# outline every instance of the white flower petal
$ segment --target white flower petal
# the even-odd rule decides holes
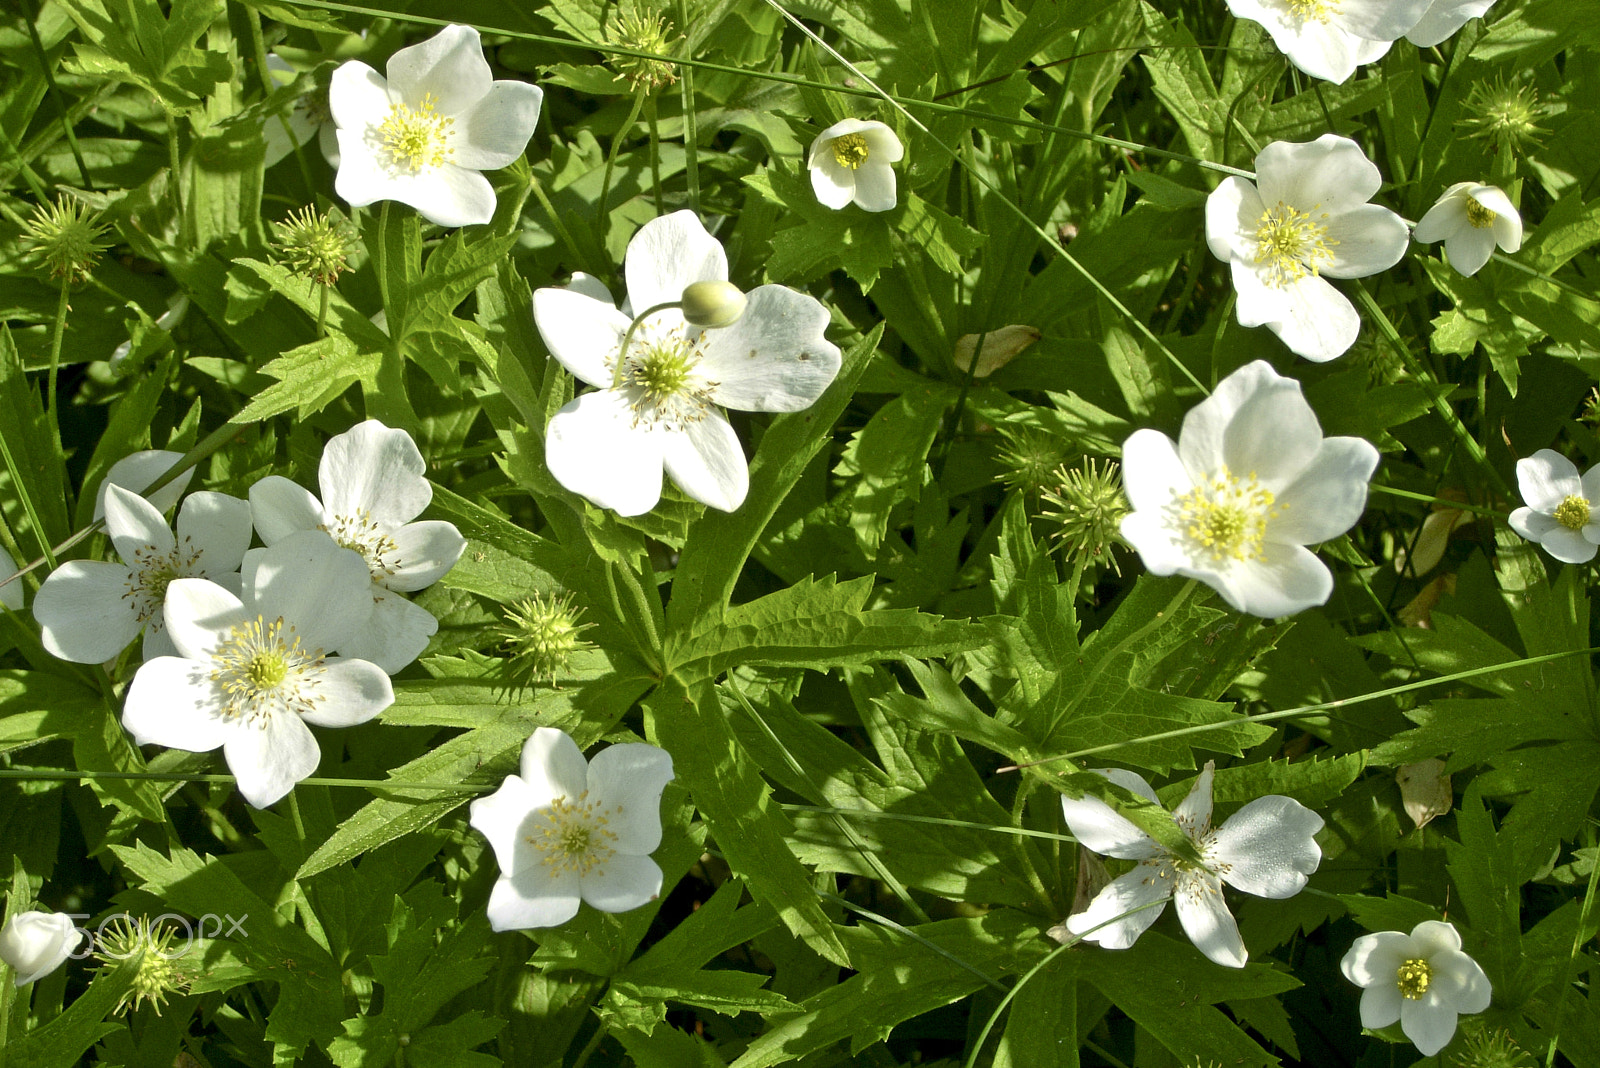
[[[581,289],[576,274],[570,287],[543,287],[533,293],[532,304],[535,323],[550,353],[570,372],[587,384],[603,388],[611,386],[615,367],[608,364],[608,358],[615,358],[631,320],[612,304],[608,295],[598,300],[585,284]]]
[[[723,417],[714,411],[707,411],[702,419],[685,424],[681,432],[660,431],[665,471],[686,494],[697,501],[726,512],[734,511],[743,503],[749,488],[748,466],[736,433]]]
[[[552,799],[563,797],[576,798],[588,789],[588,764],[574,741],[564,732],[554,728],[540,727],[535,730],[524,745],[520,759],[521,777],[534,796],[536,806],[543,807]]]
[[[371,615],[338,649],[343,655],[359,661],[368,661],[392,675],[405,668],[421,655],[438,628],[438,621],[431,613],[401,595],[374,584],[369,587],[372,599]]]
[[[442,227],[458,227],[488,223],[493,217],[496,201],[491,183],[477,171],[447,163],[413,174],[388,170],[376,159],[361,167],[359,157],[353,157],[346,130],[339,134],[343,158],[336,180],[336,192],[354,207],[369,204],[379,200],[393,200],[410,206],[431,222]]]
[[[194,469],[190,468],[154,494],[144,494],[143,490],[166,472],[182,458],[182,454],[166,450],[147,450],[133,453],[113,464],[99,488],[94,517],[97,521],[105,515],[105,496],[107,487],[111,485],[121,486],[147,498],[158,512],[165,513],[175,505],[192,478]]]
[[[1213,808],[1213,789],[1215,761],[1207,761],[1185,797],[1173,811],[1174,818],[1186,831],[1192,839],[1209,827]]]
[[[1401,963],[1411,955],[1411,938],[1401,932],[1389,931],[1357,937],[1339,964],[1345,977],[1358,986],[1366,988],[1384,984],[1395,986],[1397,970]],[[1367,1024],[1363,1020],[1365,1026],[1385,1026],[1398,1018],[1398,1014],[1393,1018],[1382,1024]]]
[[[1469,1014],[1481,1012],[1488,1008],[1492,999],[1491,985],[1481,967],[1463,951],[1445,949],[1430,954],[1428,959],[1434,973],[1430,992],[1435,993],[1458,1013]]]
[[[466,542],[454,525],[448,521],[431,520],[405,524],[388,535],[395,546],[395,556],[399,562],[393,571],[381,579],[381,584],[391,590],[413,592],[429,587],[450,570],[464,551]]]
[[[595,908],[610,913],[627,911],[645,904],[659,897],[664,875],[658,864],[648,856],[631,855],[619,852],[584,874],[580,883],[581,898]]]
[[[127,692],[121,722],[136,744],[155,744],[192,752],[207,752],[223,746],[240,727],[240,723],[224,714],[220,694],[210,677],[209,669],[203,662],[175,657],[159,657],[141,664]]]
[[[1340,0],[1338,15],[1339,22],[1352,32],[1368,40],[1394,41],[1412,29],[1428,10],[1432,0]]]
[[[1316,208],[1336,215],[1366,203],[1382,185],[1381,173],[1352,139],[1334,134],[1324,134],[1313,141],[1301,143],[1277,141],[1268,144],[1256,155],[1257,184],[1262,201],[1268,206],[1282,202],[1304,211]]]
[[[1403,257],[1411,241],[1411,235],[1403,220],[1394,212],[1380,205],[1360,204],[1333,216],[1327,222],[1327,237],[1334,257],[1320,268],[1326,277],[1346,278],[1364,277],[1389,269]]]
[[[1158,521],[1154,515],[1171,503],[1173,499],[1186,493],[1193,487],[1193,481],[1178,454],[1176,444],[1163,433],[1150,429],[1135,430],[1126,440],[1122,449],[1124,489],[1136,513],[1152,513],[1151,521]],[[1212,436],[1220,439],[1220,430]]]
[[[1488,261],[1494,250],[1496,242],[1493,228],[1474,228],[1470,224],[1465,228],[1458,230],[1445,239],[1445,250],[1451,266],[1462,275],[1469,277],[1476,274]]]
[[[310,710],[302,713],[302,718],[308,723],[325,727],[348,727],[369,721],[392,704],[394,699],[392,687],[387,674],[377,665],[364,660],[330,657],[325,660],[323,667],[315,681],[315,692],[319,702]]]
[[[610,745],[588,763],[587,778],[590,799],[609,820],[608,827],[617,837],[609,844],[621,854],[649,854],[658,847],[661,839],[660,802],[665,785],[675,777],[670,753],[656,746],[636,743]],[[660,875],[657,869],[657,890]]]
[[[461,114],[490,92],[492,72],[484,56],[478,30],[468,25],[449,25],[427,40],[395,52],[387,62],[386,71],[391,86],[405,103],[414,107],[422,103],[424,96],[433,96],[437,112],[448,117]]]
[[[1594,558],[1597,548],[1595,544],[1586,539],[1580,531],[1573,531],[1559,525],[1539,539],[1543,548],[1559,561],[1570,563],[1585,563]]]
[[[1219,587],[1219,591],[1239,610],[1264,618],[1279,618],[1325,603],[1331,595],[1333,582],[1331,572],[1313,553],[1301,546],[1268,543],[1262,547],[1265,560],[1247,560],[1233,567],[1228,577],[1232,592]]]
[[[629,299],[636,314],[662,303],[679,301],[685,287],[697,281],[727,281],[728,275],[726,255],[721,244],[707,232],[696,214],[688,210],[681,210],[645,223],[630,240],[624,265]]]
[[[1284,466],[1293,474],[1303,469],[1315,453],[1321,430],[1296,380],[1279,375],[1267,362],[1258,360],[1241,367],[1218,383],[1211,395],[1190,409],[1183,420],[1177,452],[1193,484],[1211,479],[1227,467],[1235,477],[1249,477],[1251,473],[1272,482]],[[1270,444],[1261,439],[1279,433],[1287,433],[1295,461],[1287,464],[1270,456]],[[1272,428],[1265,434],[1252,424],[1265,420]],[[1134,476],[1125,471],[1125,483]]]
[[[173,533],[160,512],[145,499],[117,485],[108,485],[104,496],[106,529],[119,556],[126,563],[133,567],[141,553],[153,555],[170,553],[176,544]]]
[[[1427,48],[1441,43],[1459,30],[1468,20],[1484,15],[1496,0],[1434,0],[1420,19],[1405,35],[1405,39],[1420,48]]]
[[[15,987],[21,987],[54,971],[72,955],[85,935],[74,925],[74,917],[66,914],[33,910],[19,912],[12,916],[0,931],[0,956],[15,972]]]
[[[1236,310],[1241,326],[1266,325],[1293,352],[1315,362],[1326,362],[1344,354],[1357,339],[1361,321],[1351,301],[1320,276],[1308,275],[1281,287],[1268,285],[1256,265],[1235,259],[1232,273],[1237,295]]]
[[[164,602],[165,629],[183,657],[196,661],[207,661],[218,643],[235,626],[244,622],[248,616],[240,598],[211,580],[180,577],[169,584]]]
[[[399,100],[391,92],[386,79],[375,70],[363,62],[352,60],[339,65],[331,76],[329,90],[329,112],[338,129],[348,131],[358,143],[366,136],[368,126],[380,125],[388,116],[391,108]]]
[[[1226,262],[1238,256],[1253,257],[1255,245],[1254,236],[1266,207],[1255,185],[1242,177],[1230,176],[1223,179],[1207,198],[1205,211],[1207,243],[1213,255]]]
[[[1321,852],[1313,837],[1324,826],[1323,818],[1293,799],[1279,795],[1268,795],[1251,801],[1234,814],[1218,829],[1208,858],[1218,863],[1224,881],[1240,890],[1263,898],[1282,899],[1297,894],[1320,863]]]
[[[1172,879],[1160,877],[1154,867],[1142,865],[1134,870],[1115,879],[1098,893],[1085,910],[1066,918],[1067,930],[1107,949],[1127,949],[1158,919],[1173,891]]]
[[[1542,449],[1518,461],[1516,467],[1519,491],[1525,503],[1539,512],[1552,513],[1569,496],[1584,496],[1585,492],[1577,467],[1563,455],[1551,449]]]
[[[1553,516],[1535,511],[1528,507],[1519,507],[1508,516],[1508,525],[1517,533],[1528,540],[1539,541],[1547,534],[1560,525]]]
[[[342,647],[372,617],[374,592],[367,564],[358,552],[340,547],[323,531],[295,533],[263,551],[243,601],[269,623],[277,617],[294,627],[303,645],[310,649],[334,650]],[[181,649],[184,641],[175,633]]]
[[[1368,1029],[1377,1029],[1389,1026],[1400,1020],[1404,999],[1391,972],[1388,982],[1381,981],[1364,990],[1360,1003],[1360,1014],[1362,1026]]]
[[[832,209],[839,210],[851,203],[855,195],[856,173],[839,165],[830,157],[812,165],[809,170],[810,178],[814,193],[821,204]]]
[[[457,117],[454,162],[459,166],[475,170],[493,170],[507,167],[521,157],[535,129],[541,107],[543,90],[525,82],[503,80],[494,82],[486,95]]]
[[[250,542],[252,533],[252,508],[249,501],[213,491],[199,491],[186,498],[178,514],[176,525],[178,538],[186,552],[198,551],[201,555],[202,570],[208,574],[218,574],[237,571]]]
[[[1173,900],[1180,923],[1195,946],[1213,962],[1226,967],[1243,968],[1247,962],[1247,954],[1234,919],[1225,902],[1220,883],[1214,875],[1192,873],[1186,878],[1181,878]]]
[[[783,286],[764,285],[749,291],[745,313],[731,326],[705,332],[701,372],[718,383],[711,398],[725,407],[745,411],[792,412],[811,407],[837,375],[841,362],[840,350],[823,337],[830,315],[816,299]]]
[[[1062,797],[1063,816],[1073,837],[1085,848],[1100,855],[1124,859],[1143,860],[1161,856],[1162,849],[1143,831],[1101,799],[1087,795],[1080,798]],[[1132,790],[1134,785],[1124,780],[1130,777],[1144,785],[1144,790],[1136,791],[1143,795],[1148,791],[1149,800],[1155,801],[1154,795],[1142,778],[1120,769],[1114,769],[1118,774],[1102,771],[1107,777]]]
[[[1431,991],[1419,999],[1402,999],[1400,1006],[1400,1023],[1402,1031],[1424,1056],[1432,1056],[1447,1046],[1456,1031],[1458,1014],[1455,1009],[1440,999],[1436,993]]]
[[[492,929],[498,931],[550,927],[565,923],[576,915],[580,906],[580,881],[576,873],[537,865],[520,871],[513,877],[502,874],[493,887],[487,908],[487,913]]]
[[[534,805],[534,800],[527,786],[519,776],[510,774],[493,794],[473,800],[470,805],[469,824],[486,838],[493,848],[498,865],[503,873],[513,873],[518,867],[518,858],[532,855],[522,842],[522,829]]]
[[[898,137],[890,127],[883,123],[875,120],[866,120],[858,131],[868,143],[870,161],[883,164],[890,164],[901,161],[904,154],[904,147]]]
[[[545,458],[552,475],[566,488],[624,516],[641,515],[654,507],[660,497],[666,432],[633,427],[634,415],[625,397],[619,391],[605,390],[580,396],[553,415],[546,429]]]
[[[255,482],[249,490],[249,502],[254,526],[265,545],[270,546],[294,533],[321,529],[325,521],[322,505],[310,491],[282,476],[270,475]]]
[[[1421,922],[1414,927],[1409,936],[1411,940],[1410,949],[1411,955],[1430,959],[1440,953],[1460,951],[1462,945],[1459,933],[1453,924],[1444,921],[1430,920]]]
[[[870,162],[863,164],[856,173],[853,201],[867,212],[881,212],[893,209],[897,205],[896,178],[894,170],[886,165],[877,165]]]
[[[1187,539],[1171,527],[1168,517],[1158,512],[1147,511],[1130,513],[1121,520],[1119,531],[1121,537],[1137,551],[1147,570],[1153,575],[1168,576],[1189,568],[1192,560],[1192,547]]]
[[[40,627],[42,644],[52,655],[74,663],[98,664],[116,657],[139,633],[138,607],[128,595],[133,579],[129,568],[112,563],[95,561],[66,561],[46,578],[34,598],[33,614]]]
[[[1323,440],[1312,461],[1275,499],[1280,512],[1271,522],[1268,533],[1270,540],[1309,545],[1329,540],[1347,531],[1358,522],[1365,508],[1369,483],[1379,459],[1378,451],[1362,438],[1334,437]]]
[[[142,660],[148,661],[161,657],[180,657],[179,651],[165,628],[164,621],[161,617],[154,617],[147,621],[141,645]]]
[[[240,795],[255,808],[265,808],[289,793],[296,783],[312,774],[320,761],[320,750],[310,730],[298,715],[277,712],[255,720],[231,732],[223,746],[224,755],[231,773],[235,776]]]
[[[377,420],[370,419],[327,440],[319,466],[319,483],[326,515],[346,517],[364,515],[384,531],[415,519],[431,502],[432,489],[424,475],[426,464],[412,437],[405,430],[389,428]]]
[[[1470,183],[1456,183],[1421,217],[1412,233],[1413,241],[1425,244],[1441,241],[1455,232],[1466,223],[1465,207],[1460,194]]]

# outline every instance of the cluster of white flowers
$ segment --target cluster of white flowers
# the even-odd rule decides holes
[[[1445,40],[1473,18],[1483,16],[1495,0],[1226,0],[1233,15],[1261,24],[1281,51],[1299,69],[1312,76],[1340,84],[1349,79],[1357,67],[1380,59],[1402,36],[1419,47],[1430,47]]]
[[[394,700],[389,677],[417,658],[438,626],[432,615],[399,594],[430,586],[456,563],[466,542],[448,522],[412,522],[432,500],[422,456],[408,434],[370,420],[328,440],[319,469],[322,500],[278,475],[256,482],[247,501],[206,490],[189,495],[178,514],[176,535],[161,516],[183,490],[181,480],[150,502],[126,486],[142,488],[179,459],[174,453],[148,453],[114,468],[102,492],[107,531],[121,563],[69,560],[42,582],[32,607],[46,649],[64,659],[88,664],[112,660],[142,632],[143,658],[126,695],[122,721],[136,741],[198,752],[221,748],[246,800],[259,808],[275,802],[315,769],[321,752],[306,725],[345,726],[370,720]],[[252,530],[266,547],[251,550]]]

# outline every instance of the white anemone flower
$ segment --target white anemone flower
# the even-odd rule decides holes
[[[1461,937],[1451,923],[1429,920],[1417,924],[1409,935],[1393,930],[1358,937],[1341,961],[1341,971],[1351,982],[1363,988],[1359,1011],[1363,1027],[1373,1031],[1400,1022],[1401,1030],[1423,1055],[1432,1056],[1444,1048],[1455,1034],[1458,1015],[1480,1013],[1491,1005],[1491,984],[1480,966],[1461,949]]]
[[[73,918],[63,913],[35,911],[25,911],[12,916],[0,931],[0,956],[15,972],[15,986],[20,987],[54,971],[77,949],[85,933],[74,925]]]
[[[1129,437],[1123,447],[1123,480],[1133,511],[1122,519],[1120,530],[1154,575],[1183,575],[1212,585],[1234,609],[1270,619],[1325,603],[1332,591],[1331,571],[1305,546],[1335,538],[1359,521],[1379,454],[1363,439],[1345,436],[1326,438],[1297,381],[1280,376],[1262,360],[1239,369],[1219,383],[1214,393],[1186,414],[1177,444],[1158,430],[1141,429]]]
[[[1323,277],[1352,278],[1374,274],[1398,263],[1410,241],[1405,223],[1390,209],[1366,203],[1381,185],[1381,174],[1353,140],[1328,133],[1309,143],[1272,142],[1256,156],[1257,182],[1230,175],[1209,196],[1206,207],[1207,241],[1214,255],[1229,263],[1237,297],[1237,318],[1242,326],[1266,325],[1294,352],[1318,363],[1343,355],[1357,337],[1360,320],[1351,302]]]
[[[144,660],[177,653],[164,628],[163,606],[170,583],[179,578],[206,578],[237,591],[237,573],[252,536],[251,510],[247,501],[216,492],[199,491],[186,498],[177,518],[176,535],[152,504],[120,486],[111,485],[106,492],[106,527],[121,563],[81,560],[64,562],[44,580],[34,600],[33,613],[41,628],[41,642],[50,653],[67,661],[95,664],[115,658],[142,630]]]
[[[164,620],[178,654],[147,660],[136,673],[127,694],[121,722],[138,744],[155,744],[197,753],[221,748],[242,796],[257,809],[275,803],[317,768],[321,750],[307,725],[338,727],[366,723],[394,701],[388,675],[374,663],[326,654],[347,644],[372,615],[371,580],[363,559],[320,532],[303,532],[286,538],[245,563],[240,597],[207,579],[176,579],[168,586]]]
[[[639,323],[624,357],[620,351],[634,314],[680,299],[691,283],[727,281],[725,250],[691,211],[679,211],[644,224],[629,243],[625,264],[629,302],[619,311],[606,287],[591,276],[575,275],[570,285],[536,290],[532,310],[541,336],[557,360],[581,380],[599,388],[565,405],[547,424],[546,462],[561,485],[625,516],[644,514],[659,501],[663,468],[691,498],[724,511],[736,510],[748,493],[748,467],[739,439],[718,408],[789,413],[810,407],[833,380],[842,362],[839,350],[823,337],[830,315],[816,299],[783,286],[764,285],[749,291],[744,313],[728,327],[705,329],[691,325],[677,307],[657,311]]]
[[[1462,181],[1452,185],[1419,221],[1413,234],[1414,240],[1423,243],[1443,241],[1451,266],[1462,275],[1472,276],[1487,263],[1496,245],[1509,254],[1521,248],[1523,231],[1520,215],[1506,194],[1497,187]]]
[[[1101,855],[1139,862],[1137,867],[1106,885],[1084,911],[1066,919],[1067,930],[1110,949],[1127,949],[1163,913],[1167,899],[1173,900],[1182,927],[1199,950],[1218,965],[1243,968],[1248,954],[1221,892],[1223,883],[1261,898],[1285,899],[1299,892],[1320,863],[1321,851],[1313,837],[1325,824],[1319,815],[1287,796],[1267,795],[1249,802],[1217,828],[1212,826],[1214,762],[1208,762],[1172,816],[1201,855],[1198,866],[1170,852],[1098,797],[1062,798],[1063,813],[1072,833],[1082,846]],[[1159,800],[1147,781],[1136,773],[1117,769],[1097,771],[1114,783],[1159,805]]]
[[[1509,525],[1521,536],[1539,544],[1556,559],[1568,563],[1584,563],[1594,558],[1600,543],[1600,464],[1592,467],[1580,477],[1577,467],[1566,457],[1550,449],[1543,449],[1517,462],[1518,485],[1526,505],[1516,509],[1509,515]]]
[[[387,61],[387,79],[359,60],[346,62],[333,73],[328,102],[337,130],[340,160],[334,188],[353,207],[391,199],[410,205],[435,224],[452,227],[489,222],[497,204],[492,187],[481,171],[505,168],[521,156],[535,128],[542,100],[541,89],[520,81],[494,80],[476,28],[451,24],[427,41],[398,51]]]
[[[337,649],[346,656],[375,662],[393,675],[422,653],[439,625],[431,613],[400,595],[429,587],[452,568],[467,544],[456,527],[447,521],[414,521],[431,503],[432,487],[424,475],[426,463],[409,433],[369,420],[327,440],[319,466],[320,498],[282,476],[269,476],[252,485],[249,498],[257,532],[268,547],[300,531],[324,530],[341,546],[357,551],[370,567],[372,614],[370,622]]]
[[[656,746],[634,743],[611,745],[587,762],[571,737],[558,729],[542,727],[535,730],[523,747],[519,775],[509,775],[494,794],[471,802],[470,824],[489,839],[501,872],[491,892],[486,914],[495,931],[555,926],[573,918],[584,900],[601,911],[621,913],[658,898],[664,873],[649,855],[659,846],[662,834],[659,808],[663,788],[674,778],[671,755]]]
[[[896,178],[892,165],[903,158],[903,147],[893,130],[881,122],[872,120],[844,119],[821,132],[810,145],[807,162],[813,188],[819,202],[830,208],[841,209],[852,201],[868,212],[888,211],[897,205]]]
[[[1496,0],[1432,0],[1431,4],[1418,23],[1405,34],[1406,39],[1421,49],[1439,44],[1457,32],[1471,19],[1483,16]]]
[[[1336,83],[1345,83],[1357,68],[1386,54],[1393,42],[1411,30],[1429,8],[1430,0],[1227,0],[1230,11],[1237,17],[1260,23],[1290,62],[1308,75]]]
[[[286,114],[269,116],[264,126],[265,166],[270,167],[294,152],[295,148],[305,144],[315,135],[318,139],[318,148],[331,167],[337,168],[340,160],[336,127],[329,119],[326,106],[318,101],[317,94],[309,93],[298,98]],[[297,77],[298,71],[276,53],[268,52],[265,64],[273,83],[278,86],[287,85]]]

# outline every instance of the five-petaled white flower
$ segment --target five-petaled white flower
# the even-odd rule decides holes
[[[41,628],[41,642],[53,655],[78,663],[99,663],[114,658],[143,630],[144,660],[177,652],[165,631],[162,610],[169,584],[177,578],[206,578],[237,590],[237,573],[251,539],[251,510],[247,501],[207,490],[189,495],[178,514],[176,535],[152,504],[121,486],[109,485],[105,497],[106,527],[122,563],[82,560],[64,562],[44,580],[34,600],[33,613]]]
[[[480,171],[504,168],[521,156],[533,132],[542,102],[541,89],[520,81],[494,80],[476,28],[451,24],[427,41],[398,51],[387,61],[387,79],[362,62],[348,61],[333,72],[328,102],[337,130],[340,160],[334,188],[353,207],[388,199],[408,204],[434,223],[447,227],[489,222],[497,204],[492,187]]]
[[[1509,525],[1522,537],[1538,543],[1556,559],[1568,563],[1584,563],[1595,557],[1600,541],[1600,465],[1593,466],[1581,476],[1572,461],[1551,449],[1542,449],[1516,464],[1519,488],[1526,505],[1515,509],[1509,517]]]
[[[604,912],[622,912],[645,904],[659,896],[664,873],[649,855],[659,846],[662,833],[659,809],[663,787],[674,778],[671,756],[659,747],[637,743],[611,745],[587,762],[571,737],[558,729],[542,727],[535,730],[523,747],[519,775],[509,775],[494,794],[471,802],[470,824],[489,839],[501,871],[492,891],[486,912],[494,931],[555,926],[577,914],[581,900]]]
[[[1137,867],[1106,885],[1084,911],[1067,918],[1067,930],[1110,949],[1128,949],[1161,914],[1168,899],[1173,899],[1180,923],[1198,950],[1220,965],[1243,968],[1248,956],[1235,922],[1223,898],[1222,883],[1263,898],[1285,899],[1299,892],[1320,863],[1321,852],[1313,836],[1323,828],[1323,818],[1290,797],[1269,794],[1249,802],[1217,828],[1212,826],[1214,762],[1208,762],[1172,816],[1199,852],[1199,865],[1173,854],[1097,797],[1062,798],[1063,816],[1082,847],[1103,855],[1139,862]],[[1115,769],[1097,771],[1112,782],[1151,801],[1160,803],[1149,783],[1136,773]]]
[[[811,142],[807,160],[812,185],[819,202],[830,208],[841,209],[852,201],[866,211],[877,212],[890,210],[896,206],[896,177],[892,165],[903,158],[903,147],[893,130],[880,121],[853,119],[843,119],[823,131]]]
[[[1455,33],[1471,19],[1483,16],[1496,0],[1432,0],[1431,4],[1418,22],[1405,35],[1406,39],[1416,46],[1423,48],[1439,44]]]
[[[133,677],[121,720],[137,742],[201,753],[221,747],[242,796],[257,809],[274,803],[317,768],[321,750],[306,724],[331,727],[356,725],[371,719],[394,701],[390,679],[379,666],[362,660],[327,656],[325,651],[341,648],[372,614],[371,578],[361,555],[337,545],[326,533],[311,531],[294,534],[245,560],[240,597],[206,579],[175,579],[167,589],[165,616],[168,633],[179,654],[147,660]]]
[[[374,662],[393,675],[421,654],[438,625],[432,614],[399,594],[425,589],[448,572],[463,552],[466,542],[454,525],[446,521],[412,522],[432,501],[432,487],[424,476],[425,461],[409,433],[371,419],[327,440],[319,467],[321,499],[286,478],[270,475],[251,486],[250,499],[256,529],[268,547],[299,531],[326,530],[340,545],[359,552],[370,568],[373,609],[369,623],[337,649],[346,656]]]
[[[1415,240],[1422,243],[1444,242],[1451,266],[1462,275],[1471,276],[1485,265],[1497,244],[1504,252],[1513,253],[1520,249],[1523,233],[1520,215],[1505,193],[1497,187],[1462,181],[1451,186],[1419,221],[1413,234]]]
[[[15,971],[15,986],[20,987],[54,971],[74,952],[84,936],[67,914],[53,912],[25,911],[12,916],[0,931],[0,957]]]
[[[816,299],[782,286],[765,284],[750,291],[744,313],[729,327],[702,329],[689,324],[677,307],[655,312],[637,326],[625,356],[620,350],[634,314],[680,299],[690,283],[728,280],[726,253],[691,211],[679,211],[645,223],[629,243],[625,266],[629,302],[619,311],[603,283],[578,273],[567,287],[541,288],[533,294],[533,310],[539,332],[555,358],[579,379],[599,388],[574,399],[551,418],[546,434],[546,462],[560,484],[602,506],[630,516],[648,512],[659,500],[663,468],[691,498],[724,511],[735,510],[747,496],[749,472],[739,439],[718,408],[789,413],[811,406],[839,372],[841,352],[824,338],[829,313]]]
[[[1332,591],[1331,571],[1305,546],[1334,538],[1356,524],[1365,506],[1368,482],[1378,462],[1378,451],[1362,438],[1325,437],[1296,380],[1280,376],[1262,360],[1239,369],[1219,383],[1214,393],[1186,414],[1177,444],[1161,432],[1143,428],[1129,437],[1123,447],[1123,482],[1134,510],[1122,519],[1121,532],[1154,575],[1180,574],[1208,583],[1235,609],[1270,619],[1325,603]]]
[[[1290,62],[1309,75],[1337,83],[1344,83],[1358,67],[1386,55],[1393,42],[1411,30],[1429,8],[1430,0],[1227,0],[1230,11],[1237,17],[1260,23]]]
[[[1410,241],[1405,223],[1390,209],[1366,203],[1382,184],[1379,170],[1350,139],[1328,133],[1309,143],[1272,142],[1256,156],[1257,182],[1229,176],[1210,194],[1206,207],[1207,240],[1213,254],[1230,264],[1239,323],[1246,326],[1266,325],[1294,352],[1318,363],[1341,356],[1357,338],[1360,319],[1350,301],[1322,276],[1348,278],[1368,276],[1398,263]]]
[[[1455,1034],[1458,1015],[1483,1012],[1491,1003],[1491,986],[1481,967],[1461,950],[1461,938],[1451,923],[1429,920],[1417,924],[1409,935],[1393,930],[1358,937],[1340,963],[1345,977],[1363,989],[1360,1005],[1361,1024],[1368,1029],[1379,1029],[1399,1022],[1404,1033],[1424,1056],[1432,1056],[1444,1048]]]

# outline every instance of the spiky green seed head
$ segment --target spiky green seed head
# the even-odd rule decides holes
[[[274,222],[272,226],[275,238],[274,245],[278,260],[292,271],[321,285],[332,286],[348,267],[348,256],[354,247],[355,237],[345,220],[334,212],[319,214],[309,206],[292,213],[282,222]]]
[[[1129,510],[1117,463],[1107,460],[1102,463],[1092,458],[1070,471],[1063,465],[1055,470],[1055,485],[1043,493],[1043,500],[1053,507],[1042,512],[1042,517],[1058,524],[1053,536],[1065,552],[1090,564],[1107,563],[1120,575],[1120,568],[1110,549],[1120,542],[1120,522]]]
[[[23,228],[22,240],[27,258],[43,265],[53,280],[74,284],[86,281],[104,251],[110,245],[99,240],[107,231],[98,214],[67,195],[59,195],[51,205],[37,205]]]

